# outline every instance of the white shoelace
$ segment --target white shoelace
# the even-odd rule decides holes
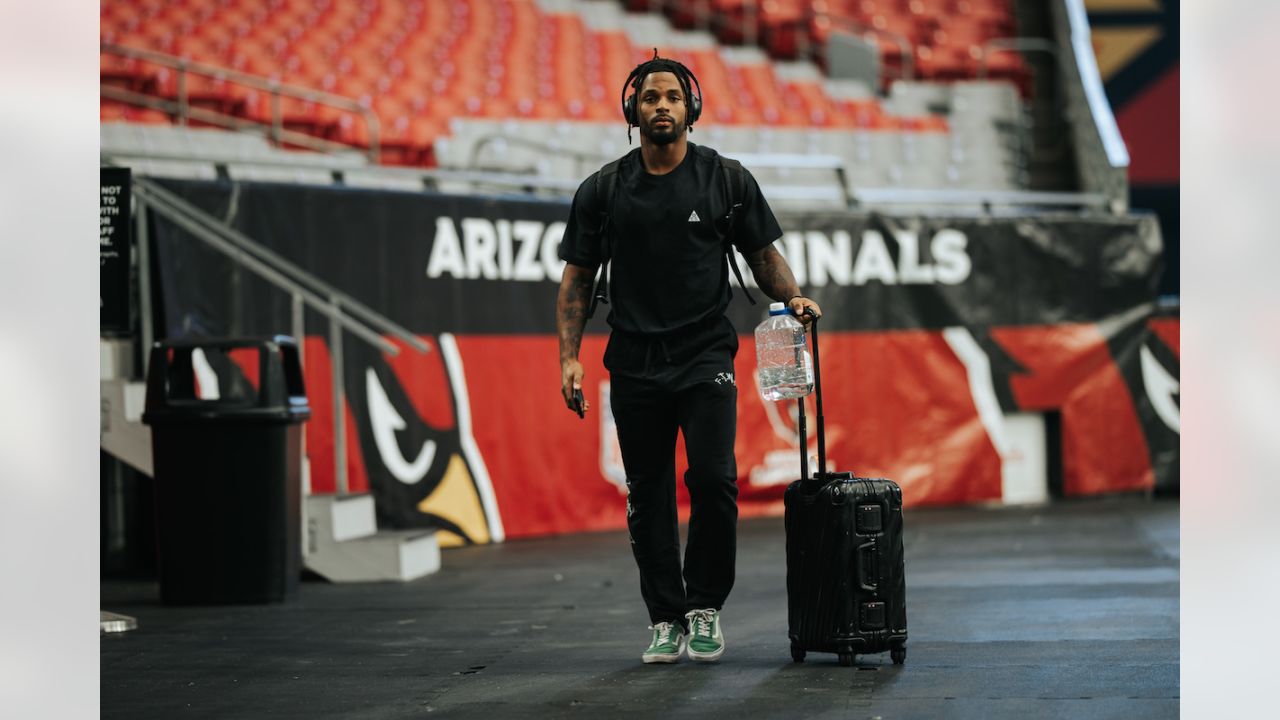
[[[694,611],[689,614],[692,624],[692,628],[695,634],[707,637],[711,637],[711,623],[713,615],[711,611]]]
[[[668,622],[658,623],[654,628],[658,631],[658,637],[657,644],[665,644],[669,642],[672,628],[672,624]]]

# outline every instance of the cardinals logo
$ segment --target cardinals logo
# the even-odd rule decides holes
[[[1063,413],[1105,418],[1105,423],[1075,421],[1073,443],[1089,450],[1095,473],[1120,477],[1138,472],[1147,473],[1156,491],[1177,492],[1179,481],[1180,386],[1177,349],[1153,329],[1149,306],[1140,306],[1094,325],[1065,328],[997,331],[959,327],[945,328],[944,339],[966,369],[975,408],[993,446],[1006,462],[1016,452],[1006,421],[1011,414],[1060,408]],[[1116,448],[1138,447],[1143,467],[1122,464]],[[1039,403],[1027,407],[1016,398],[1011,386],[1020,379]],[[1034,352],[1035,347],[1056,347],[1050,338],[1069,335],[1078,339],[1056,352]],[[1110,452],[1093,452],[1105,442]],[[1029,361],[1015,360],[1012,348]]]
[[[608,380],[600,381],[599,390],[600,406],[599,413],[601,448],[599,463],[601,475],[618,489],[620,493],[627,494],[626,474],[615,422],[611,408],[611,384]],[[631,507],[628,503],[628,515]]]
[[[789,484],[801,476],[800,448],[801,442],[799,426],[799,404],[793,401],[772,402],[764,400],[759,393],[760,382],[758,369],[752,374],[757,391],[754,395],[762,404],[771,429],[785,447],[766,451],[761,463],[751,468],[748,474],[748,483],[755,488],[765,488]],[[807,419],[808,446],[806,450],[810,460],[809,464],[811,473],[817,469],[816,450],[816,429],[813,424],[816,413],[813,394],[803,398]],[[840,432],[838,428],[827,428],[828,449],[839,438]],[[836,466],[835,460],[828,454],[827,469],[832,472]]]
[[[348,488],[355,493],[367,488],[375,498],[380,526],[398,528],[435,528],[442,547],[503,541],[504,530],[486,467],[471,435],[470,406],[461,360],[453,335],[443,334],[429,343],[426,354],[403,345],[398,356],[389,359],[361,340],[345,341],[344,348]],[[309,338],[304,354],[313,418],[307,425],[307,450],[311,463],[313,492],[334,491],[333,460],[332,384],[318,380],[330,378],[329,350],[319,338]],[[196,396],[206,399],[251,397],[258,383],[258,363],[255,351],[245,349],[226,352],[196,350],[191,357]]]
[[[1156,329],[1163,321],[1158,318],[1149,321],[1136,323],[1124,328],[1109,340],[1108,346],[1132,398],[1134,408],[1142,427],[1157,491],[1171,493],[1178,492],[1180,484],[1180,360],[1176,341],[1162,336]]]
[[[379,525],[398,528],[435,528],[442,547],[503,541],[503,526],[488,473],[471,433],[470,404],[461,358],[454,337],[447,333],[428,340],[429,350],[425,353],[403,345],[400,354],[389,358],[368,344],[353,339],[344,344],[348,430],[348,443],[350,487],[359,491],[362,477],[376,501]],[[324,456],[313,447],[310,454],[316,464],[324,463]],[[321,431],[333,426],[321,418],[316,424]]]

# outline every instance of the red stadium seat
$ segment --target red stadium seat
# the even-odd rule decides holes
[[[100,103],[100,122],[121,122],[129,120],[128,114],[131,107],[127,104],[115,102],[103,99]]]
[[[454,117],[619,121],[618,86],[634,65],[650,57],[653,49],[634,46],[624,30],[592,30],[578,14],[545,11],[532,0],[458,0],[454,2],[417,2],[313,0],[218,0],[214,1],[114,0],[101,6],[102,40],[176,55],[366,102],[382,121],[385,162],[432,163],[430,145]],[[846,18],[906,36],[913,46],[920,77],[947,80],[976,74],[975,48],[1013,28],[1012,5],[1006,0],[762,0],[758,4],[756,36],[775,57],[795,57],[820,42]],[[779,80],[770,64],[730,66],[717,49],[663,49],[661,54],[682,58],[697,74],[709,106],[703,124],[803,126],[945,131],[945,122],[935,117],[892,119],[876,101],[836,101],[817,82]],[[357,115],[290,98],[282,103],[285,127],[361,146],[368,145],[367,133]],[[267,93],[192,74],[186,86],[191,103],[269,122],[272,108]],[[102,83],[172,97],[177,92],[174,71],[103,55]],[[704,0],[716,17],[710,27],[723,42],[741,42],[747,0]],[[1027,69],[1016,54],[1002,53],[989,58],[990,75],[1025,82]],[[904,61],[899,45],[883,36],[878,40],[889,77]],[[165,113],[128,111],[105,102],[102,118],[140,117],[145,122],[164,121]],[[691,4],[662,3],[682,23],[692,23]],[[625,0],[630,10],[658,10],[651,0]]]
[[[839,114],[843,116],[843,126],[864,129],[886,129],[893,124],[878,101],[871,99],[867,100],[847,100],[836,103]]]
[[[161,111],[148,108],[140,108],[130,107],[127,112],[127,118],[129,122],[145,124],[168,124],[174,122],[175,118]]]

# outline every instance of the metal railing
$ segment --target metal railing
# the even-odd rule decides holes
[[[146,209],[153,210],[207,245],[292,297],[291,330],[302,350],[305,334],[305,309],[309,307],[328,318],[328,341],[331,358],[333,405],[333,456],[336,490],[341,496],[348,493],[344,399],[345,395],[342,335],[344,329],[392,357],[399,353],[399,347],[381,335],[386,332],[420,353],[428,352],[429,346],[408,330],[200,209],[150,179],[135,176],[132,185],[137,208],[140,262],[146,262],[150,250],[147,235]],[[150,287],[143,285],[143,319],[149,318]],[[144,326],[143,341],[149,345],[152,333],[148,321]]]
[[[968,207],[986,215],[997,215],[997,209],[1008,208],[1018,212],[1043,208],[1074,208],[1093,211],[1105,211],[1108,207],[1108,199],[1104,194],[1095,193],[1053,192],[1001,190],[933,190],[890,188],[858,188],[852,194],[859,207],[871,210],[900,206],[925,206],[934,207],[947,206]]]
[[[234,168],[263,168],[327,172],[334,184],[347,184],[347,172],[360,172],[397,180],[411,180],[421,183],[424,189],[437,190],[442,183],[466,183],[476,188],[485,187],[509,188],[532,194],[543,192],[558,196],[571,195],[580,181],[507,172],[479,172],[453,169],[355,165],[336,156],[322,156],[293,159],[250,158],[207,153],[168,153],[145,150],[119,150],[103,149],[100,154],[103,165],[126,164],[131,160],[154,160],[194,164],[207,164],[219,175],[235,178]]]
[[[788,153],[735,153],[734,158],[750,169],[771,169],[832,172],[835,180],[834,185],[806,186],[761,186],[766,196],[789,200],[800,200],[811,197],[816,200],[842,202],[847,206],[852,206],[853,200],[848,192],[847,171],[843,159],[838,156]],[[601,165],[612,159],[601,154],[578,151],[524,137],[499,133],[489,133],[478,138],[469,155],[469,167],[476,168],[483,150],[490,145],[500,142],[516,145],[549,155],[572,155],[578,164],[580,178],[585,178],[590,172],[582,168],[582,163],[589,162]],[[570,193],[578,187],[580,180],[570,180],[565,187]]]
[[[1065,92],[1067,120],[1071,127],[1077,154],[1080,179],[1086,191],[1102,193],[1110,199],[1113,214],[1122,214],[1128,211],[1129,194],[1128,177],[1129,156],[1104,90],[1093,50],[1087,14],[1082,0],[1053,0],[1051,7],[1058,47],[1067,55],[1059,64],[1059,72]]]
[[[1024,54],[1028,52],[1042,52],[1051,55],[1056,63],[1060,62],[1058,45],[1047,39],[1035,37],[1007,37],[990,39],[983,44],[978,61],[977,79],[982,80],[988,77],[988,57],[1001,52],[1018,52]]]
[[[776,169],[831,172],[835,181],[825,185],[761,184],[762,194],[774,201],[813,201],[839,204],[850,209],[872,209],[889,206],[948,207],[967,206],[989,214],[1002,207],[1040,207],[1077,208],[1089,211],[1105,210],[1109,205],[1108,196],[1095,192],[1050,192],[991,190],[915,189],[883,187],[850,187],[846,162],[838,156],[782,153],[736,154],[732,156],[751,170]],[[344,172],[357,169],[397,177],[413,178],[430,188],[441,182],[467,182],[477,186],[514,188],[528,193],[541,192],[557,198],[569,198],[581,180],[494,172],[386,167],[354,168],[334,162],[327,164],[317,160],[308,163],[303,169],[328,171],[338,183]],[[283,168],[299,166],[284,161],[254,160],[148,153],[146,158]],[[130,157],[127,153],[112,153],[103,151],[104,165]]]
[[[104,83],[100,85],[101,97],[172,114],[182,126],[194,120],[233,130],[260,130],[277,144],[288,143],[323,152],[350,151],[352,146],[284,128],[282,98],[286,97],[319,104],[360,116],[365,124],[369,142],[367,152],[370,162],[377,164],[380,160],[380,125],[377,115],[368,107],[350,98],[326,92],[289,84],[276,80],[166,54],[109,43],[101,43],[101,53],[142,61],[175,70],[175,96],[153,95]],[[269,93],[270,123],[265,123],[246,117],[226,114],[200,107],[192,107],[188,75],[197,75],[230,82]]]
[[[545,143],[523,137],[499,133],[492,133],[478,137],[471,149],[469,167],[473,169],[480,169],[480,155],[490,145],[500,143],[519,146],[535,150],[544,153],[572,157],[580,174],[583,174],[583,163],[601,163],[605,161],[599,153],[586,152],[567,147]]]
[[[750,170],[768,169],[812,171],[828,171],[834,174],[835,185],[806,186],[761,184],[761,192],[768,198],[780,200],[794,200],[836,201],[848,208],[855,206],[855,200],[849,191],[848,173],[844,159],[836,155],[825,154],[763,153],[735,153],[733,157]]]

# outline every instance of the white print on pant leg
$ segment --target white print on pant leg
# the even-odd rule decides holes
[[[634,508],[631,502],[630,495],[630,483],[627,484],[626,507],[626,515],[629,521],[634,512]],[[634,537],[631,533],[630,524],[628,521],[628,533],[630,544],[634,545],[635,543]]]
[[[734,375],[730,372],[721,372],[716,375],[715,382],[718,386],[726,383],[734,387]]]

